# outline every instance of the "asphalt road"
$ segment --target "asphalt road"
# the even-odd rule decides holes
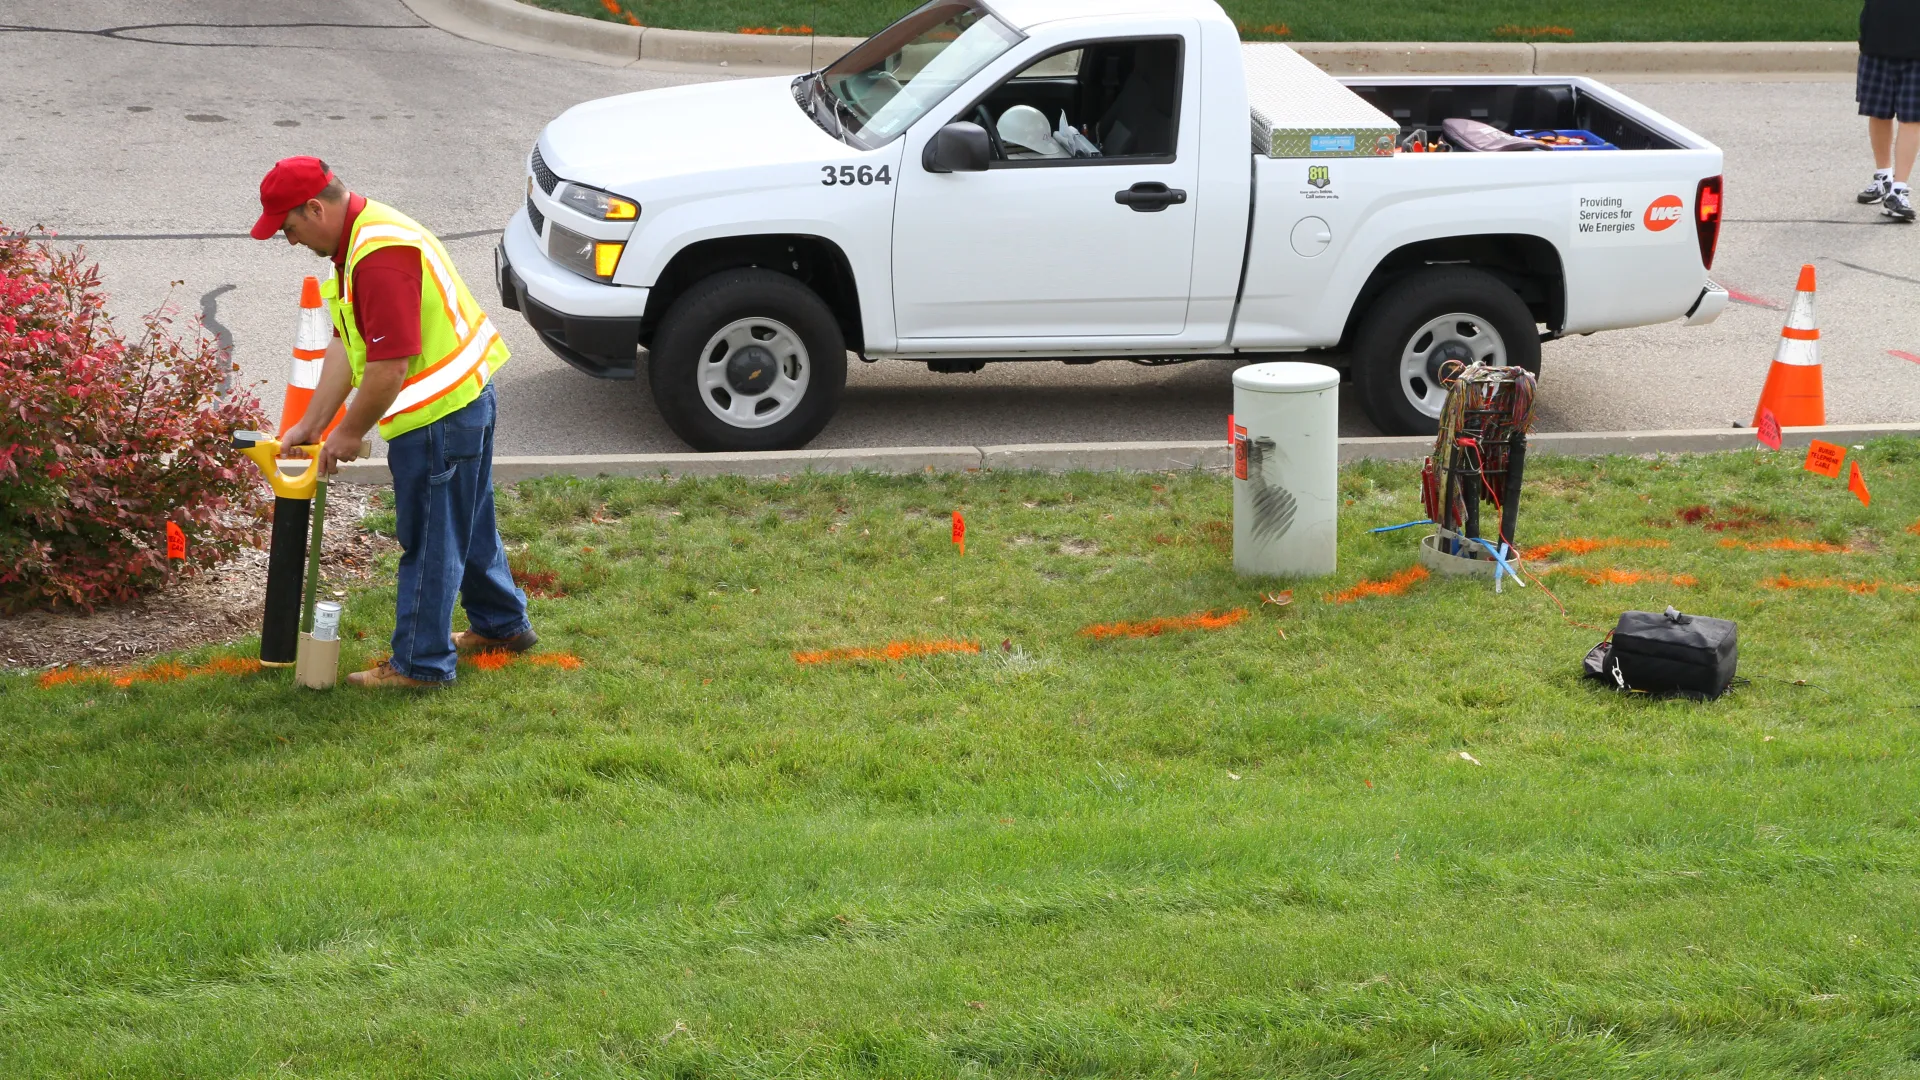
[[[257,211],[257,181],[273,159],[304,152],[322,156],[356,189],[403,208],[438,232],[485,304],[493,241],[524,192],[523,157],[545,122],[579,100],[707,78],[546,58],[470,42],[424,24],[395,0],[7,0],[0,36],[0,227],[46,226],[87,245],[123,318],[168,302],[229,334],[245,381],[266,380],[261,392],[276,417],[302,276],[327,268],[307,252],[244,237]],[[1872,168],[1848,80],[1632,82],[1627,91],[1726,148],[1729,218],[1714,275],[1746,296],[1711,327],[1656,326],[1547,345],[1540,403],[1543,430],[1614,430],[1728,426],[1749,420],[1801,262],[1817,264],[1829,419],[1834,424],[1920,421],[1920,360],[1920,322],[1920,227],[1890,225],[1851,198]],[[815,444],[820,447],[1215,438],[1231,402],[1230,363],[1205,362],[1155,370],[1132,365],[1003,364],[974,375],[935,375],[909,364],[855,365],[842,412]],[[514,314],[496,313],[516,357],[502,374],[501,453],[639,452],[683,449],[632,384],[593,382],[549,355]],[[1349,407],[1347,434],[1372,433]]]

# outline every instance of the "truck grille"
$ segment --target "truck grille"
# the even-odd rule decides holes
[[[529,196],[526,206],[529,220],[537,238],[543,236],[545,229],[545,217]]]
[[[547,166],[536,146],[531,153],[530,166],[533,175],[543,192],[551,196],[560,180]]]

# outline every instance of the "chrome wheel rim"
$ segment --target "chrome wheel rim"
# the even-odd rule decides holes
[[[734,428],[751,429],[765,428],[786,419],[797,409],[810,383],[811,369],[808,353],[798,334],[785,324],[769,318],[751,318],[734,321],[713,334],[701,352],[695,376],[701,400],[716,418]]]
[[[1498,331],[1481,316],[1457,312],[1442,315],[1428,321],[1413,333],[1404,345],[1399,364],[1399,385],[1407,401],[1422,415],[1438,419],[1444,407],[1448,392],[1442,380],[1451,376],[1453,363],[1463,366],[1476,362],[1498,367],[1507,365],[1505,344]]]

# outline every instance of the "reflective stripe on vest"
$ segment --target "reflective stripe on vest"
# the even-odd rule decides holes
[[[485,361],[487,352],[500,338],[488,318],[482,314],[479,325],[457,352],[408,377],[382,422],[387,422],[402,414],[424,407],[456,388],[467,377],[477,374],[482,387],[490,380],[491,372]]]
[[[478,396],[509,355],[505,343],[458,276],[446,251],[427,229],[389,207],[369,200],[355,222],[343,271],[324,285],[332,320],[345,345],[356,387],[364,376],[367,349],[354,316],[352,286],[355,268],[362,257],[388,246],[405,246],[417,252],[423,269],[420,298],[422,355],[409,360],[406,380],[378,425],[381,436],[390,440],[456,411]]]

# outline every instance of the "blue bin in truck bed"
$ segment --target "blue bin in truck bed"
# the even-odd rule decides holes
[[[1547,136],[1554,136],[1579,140],[1579,145],[1550,144],[1550,149],[1560,151],[1614,150],[1619,148],[1589,131],[1578,129],[1532,129],[1530,130],[1515,130],[1514,134],[1521,138],[1540,139]]]

